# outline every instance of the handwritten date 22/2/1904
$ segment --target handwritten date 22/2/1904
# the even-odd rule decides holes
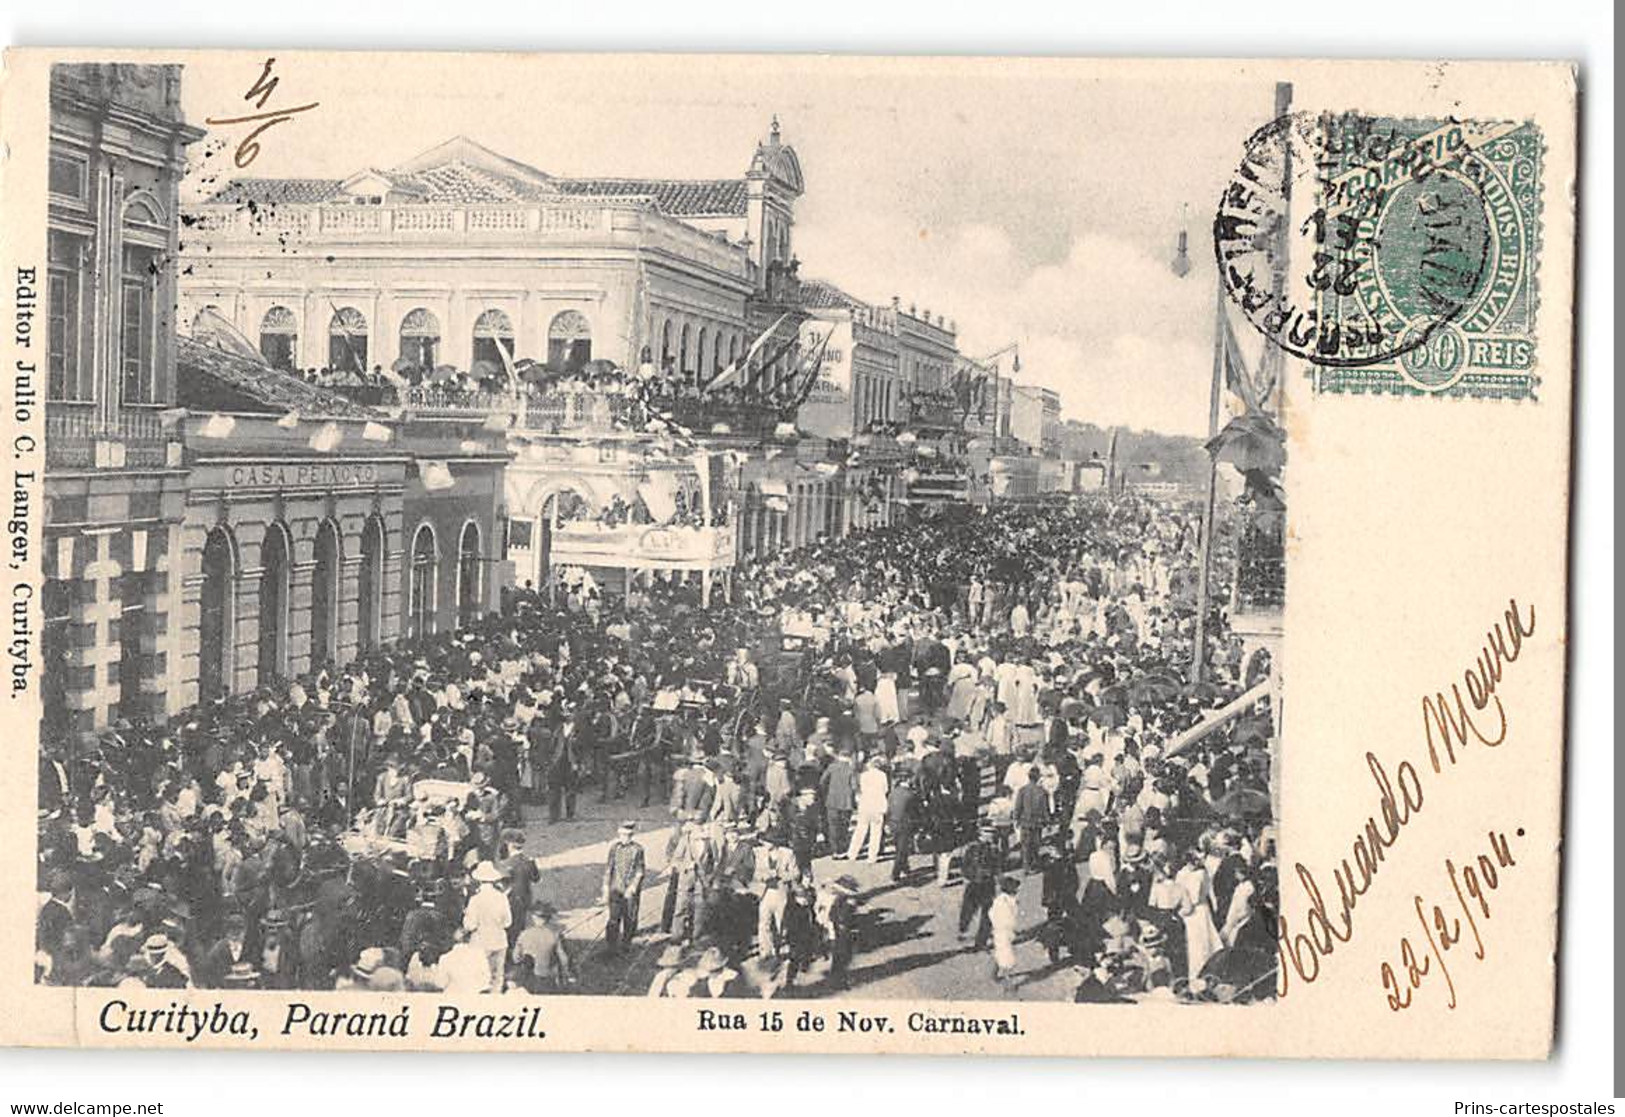
[[[1300,930],[1283,914],[1279,917],[1276,937],[1280,961],[1277,995],[1287,996],[1294,977],[1306,986],[1315,982],[1338,947],[1354,939],[1356,907],[1375,889],[1382,867],[1390,860],[1403,835],[1424,809],[1424,773],[1445,776],[1465,760],[1470,744],[1495,750],[1508,738],[1509,718],[1498,689],[1509,666],[1517,661],[1536,628],[1535,609],[1522,610],[1514,598],[1501,619],[1489,629],[1481,649],[1463,673],[1463,680],[1420,700],[1426,748],[1420,764],[1402,759],[1390,774],[1373,752],[1365,756],[1378,793],[1376,809],[1352,839],[1351,853],[1332,868],[1333,896],[1323,891],[1315,872],[1300,861],[1293,866],[1308,906]],[[1396,1012],[1409,1006],[1411,993],[1428,973],[1431,955],[1444,970],[1443,954],[1463,938],[1461,923],[1446,916],[1442,905],[1429,905],[1418,897],[1414,900],[1430,947],[1421,953],[1410,942],[1401,945],[1401,964],[1408,988],[1389,963],[1382,966],[1383,988]],[[1498,887],[1503,870],[1515,864],[1506,835],[1491,831],[1489,854],[1470,861],[1458,872],[1451,860],[1444,863],[1481,959],[1484,955],[1479,919],[1466,910],[1469,900],[1477,904],[1482,921],[1489,920],[1488,892]],[[1454,979],[1450,983],[1450,1008],[1456,1006]]]
[[[1389,1008],[1397,1013],[1411,1007],[1415,991],[1420,990],[1436,966],[1445,981],[1450,1010],[1457,1006],[1456,989],[1447,958],[1451,951],[1470,937],[1473,957],[1482,962],[1488,954],[1479,922],[1491,919],[1490,893],[1498,888],[1504,871],[1516,865],[1507,834],[1493,831],[1488,834],[1488,851],[1477,854],[1475,859],[1458,867],[1452,858],[1444,860],[1444,867],[1455,901],[1429,904],[1420,894],[1413,897],[1414,909],[1427,948],[1420,950],[1410,936],[1401,937],[1399,947],[1400,964],[1398,972],[1390,962],[1382,963],[1381,974]],[[1514,831],[1518,839],[1525,836],[1524,828]]]
[[[238,144],[234,153],[234,163],[239,169],[248,167],[260,154],[259,137],[274,126],[285,122],[297,115],[319,108],[319,102],[311,102],[297,106],[266,108],[280,81],[272,72],[276,59],[272,57],[265,60],[260,74],[244,95],[243,100],[253,103],[257,111],[246,115],[206,118],[206,124],[218,127],[252,124],[253,128]]]

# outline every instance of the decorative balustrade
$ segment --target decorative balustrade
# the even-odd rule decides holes
[[[47,468],[82,469],[105,468],[161,468],[170,464],[170,444],[181,441],[180,426],[167,430],[157,412],[139,409],[125,409],[110,418],[103,418],[91,404],[47,404],[45,417]]]
[[[428,233],[451,232],[460,230],[462,211],[457,209],[422,206],[399,209],[393,213],[393,229],[398,232],[421,232]]]
[[[425,243],[510,241],[516,242],[593,239],[616,242],[628,239],[702,263],[742,279],[750,274],[750,261],[743,247],[652,210],[645,203],[627,199],[614,204],[567,200],[520,204],[469,206],[426,204],[383,205],[291,204],[240,206],[205,204],[189,209],[184,219],[192,232],[216,242],[264,242],[267,233],[315,242],[362,243],[405,241]]]
[[[608,235],[612,227],[610,207],[561,203],[488,206],[401,205],[393,206],[280,204],[273,206],[233,207],[205,204],[187,212],[188,227],[223,240],[254,240],[270,232],[299,234],[315,239],[382,241],[398,239],[488,239],[494,237],[549,237],[598,233]]]
[[[400,390],[389,384],[339,385],[331,389],[361,404],[383,408],[401,407],[404,413],[412,417],[469,419],[497,415],[508,415],[516,428],[546,433],[606,433],[639,429],[646,421],[647,413],[640,403],[629,395],[584,389],[557,388],[519,392],[492,392],[431,385]]]
[[[779,405],[763,400],[740,400],[711,395],[652,399],[651,406],[697,435],[720,433],[753,438],[770,438],[776,435],[779,424],[785,420],[783,409]]]
[[[784,407],[764,399],[742,399],[725,395],[665,395],[655,392],[645,400],[623,391],[607,391],[587,386],[547,387],[514,392],[492,392],[459,388],[446,384],[399,389],[389,384],[334,385],[331,389],[363,405],[389,409],[400,407],[409,417],[464,419],[506,414],[516,429],[563,435],[667,430],[658,420],[666,419],[694,435],[724,434],[760,439],[775,438],[785,418]]]

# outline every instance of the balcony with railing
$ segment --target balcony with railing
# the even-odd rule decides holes
[[[634,395],[586,388],[534,388],[516,391],[495,391],[436,385],[400,389],[387,383],[333,384],[330,389],[354,401],[385,410],[399,408],[404,418],[426,420],[480,421],[493,416],[504,416],[509,427],[548,435],[629,433],[644,429],[648,411]]]
[[[696,435],[729,436],[757,441],[774,438],[783,433],[782,424],[788,422],[787,409],[779,403],[764,396],[716,393],[696,394],[651,396],[650,407]]]
[[[707,393],[657,380],[648,383],[619,381],[609,387],[572,383],[496,391],[459,387],[449,383],[400,388],[387,383],[335,384],[330,388],[356,402],[388,410],[399,408],[407,419],[479,420],[492,416],[505,416],[509,428],[534,433],[567,436],[665,432],[675,425],[693,434],[765,439],[781,435],[788,409],[781,402],[759,393],[741,393],[733,388]]]
[[[909,412],[908,425],[918,430],[935,432],[956,430],[960,429],[964,417],[961,411],[960,402],[951,388],[935,388],[931,389],[916,389],[909,397]]]
[[[746,247],[660,213],[632,198],[616,204],[560,199],[540,202],[463,206],[420,203],[395,205],[291,204],[251,207],[206,203],[191,208],[186,215],[191,239],[224,249],[254,248],[256,252],[281,254],[292,242],[320,245],[422,244],[426,245],[596,243],[642,246],[675,254],[743,280],[751,276]]]
[[[1239,614],[1279,614],[1284,604],[1284,588],[1286,569],[1281,516],[1262,519],[1253,518],[1241,525],[1235,575],[1233,610]]]
[[[158,410],[126,407],[110,417],[104,417],[92,403],[50,402],[45,409],[46,464],[48,469],[157,469],[178,465],[182,435],[178,424],[169,429]]]

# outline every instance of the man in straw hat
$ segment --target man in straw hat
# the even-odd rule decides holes
[[[637,933],[642,888],[646,877],[646,855],[641,845],[633,838],[636,828],[635,820],[621,822],[616,839],[609,845],[602,891],[602,900],[607,908],[607,920],[604,934],[606,954],[615,954],[623,943],[630,943]]]
[[[504,964],[508,949],[508,932],[513,915],[509,899],[499,885],[504,879],[500,871],[490,860],[479,862],[470,877],[479,886],[465,908],[463,923],[472,944],[486,955],[490,969],[492,991],[501,992],[504,987]]]
[[[648,997],[660,997],[676,995],[669,990],[674,978],[681,972],[684,960],[684,952],[681,946],[673,943],[666,946],[656,961],[657,969],[647,992]]]

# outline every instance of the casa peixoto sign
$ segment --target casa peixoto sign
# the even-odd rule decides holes
[[[224,470],[227,483],[232,488],[282,487],[351,487],[372,485],[380,480],[378,465],[367,462],[268,462],[231,465]]]

